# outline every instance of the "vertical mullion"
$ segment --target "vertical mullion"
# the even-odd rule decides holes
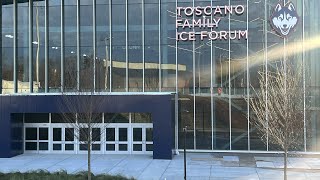
[[[80,0],[77,0],[77,16],[76,14],[77,18],[77,89],[79,92],[80,88]]]
[[[60,15],[60,24],[61,22],[60,26],[61,24],[60,34],[61,32],[60,36],[61,40],[60,44],[61,48],[60,61],[61,65],[60,63],[61,69],[60,73],[61,75],[61,92],[64,92],[64,0],[61,0],[60,3],[61,3],[60,10],[61,10]]]
[[[109,91],[112,92],[112,0],[109,0],[109,33],[110,31],[109,36],[109,62],[110,60],[109,69],[110,67],[109,74],[110,72],[109,77],[109,89],[110,87]],[[108,59],[106,59],[106,66],[108,66]]]
[[[287,66],[286,53],[287,55],[286,50],[286,46],[287,42],[286,39],[287,41],[286,37],[284,38],[283,39],[283,53],[284,51],[283,56],[284,65],[284,69],[285,73],[284,71],[285,79],[285,92],[286,94],[287,84],[286,82],[287,78]],[[284,6],[286,5],[286,0],[283,0]]]
[[[210,68],[210,75],[211,73],[210,80],[210,93],[211,101],[210,99],[211,103],[211,150],[215,149],[214,148],[214,130],[213,132],[214,128],[213,123],[214,115],[213,117],[214,113],[213,115],[214,110],[213,105],[213,91],[214,93],[213,88],[213,42],[214,41],[210,40],[211,44],[210,42],[210,63],[211,61]],[[212,23],[213,18],[214,17],[210,16],[211,21]],[[213,5],[212,0],[211,2],[211,8]],[[214,28],[211,28],[211,32],[213,29]]]
[[[50,0],[45,0],[45,91],[47,94],[49,87],[48,83],[49,79],[48,71],[49,69],[49,61],[48,63],[49,57],[49,52],[48,48],[49,36],[48,37],[49,33],[48,34],[49,30],[49,24],[48,26],[49,18],[49,10],[48,1]],[[40,43],[39,41],[38,43]]]
[[[1,34],[0,39],[0,50],[1,48],[0,53],[0,58],[2,59],[2,3],[0,3],[0,36]],[[0,94],[2,94],[2,60],[0,62]]]
[[[142,86],[142,91],[145,92],[145,2],[146,1],[142,0],[142,52],[143,68],[142,76],[143,82],[142,81],[143,88]]]
[[[178,100],[179,96],[178,91],[178,69],[179,71],[178,66],[178,43],[176,40],[175,45],[175,53],[176,69],[176,96],[175,100],[176,98],[175,109],[175,149],[178,149],[178,144],[179,140],[178,135],[179,128],[179,124],[178,120],[179,116],[178,114],[179,110]],[[178,7],[178,0],[176,0],[176,7]],[[176,28],[176,35],[178,30]],[[177,15],[175,12],[176,17],[177,19]]]
[[[159,0],[159,35],[158,33],[159,39],[159,66],[158,64],[159,68],[159,92],[163,91],[162,90],[162,83],[161,85],[162,81],[161,68],[161,60],[162,56],[161,51],[161,1],[163,0]]]
[[[177,55],[178,49],[178,42],[176,39],[175,44],[175,53],[176,63],[175,61],[176,65],[176,75],[175,79],[176,83],[176,93],[178,93],[178,69],[179,71],[178,66],[178,53]],[[177,1],[179,0],[176,0],[176,7],[178,7],[178,3]],[[178,32],[177,27],[176,29],[176,35]],[[177,16],[176,12],[175,15]]]
[[[33,93],[33,61],[32,63],[33,57],[33,43],[32,45],[33,39],[33,0],[29,0],[29,32],[29,48],[28,46],[29,52],[29,89],[30,93]],[[40,43],[39,41],[38,43]]]
[[[250,89],[249,82],[250,84],[249,77],[250,79],[249,68],[249,39],[247,39],[247,47],[246,51],[247,59],[246,57],[247,73],[247,100],[248,98],[247,105],[247,127],[248,135],[247,139],[248,143],[248,148],[249,152],[251,150],[250,137],[250,108],[249,103],[250,93]],[[247,25],[246,27],[248,33],[249,29],[249,0],[247,0],[247,4],[246,2],[247,8]]]
[[[179,137],[178,139],[179,135],[178,133],[179,131],[179,123],[178,119],[179,117],[178,115],[179,103],[178,84],[177,86],[178,82],[178,52],[177,54],[178,50],[178,42],[176,41],[175,45],[176,47],[175,46],[176,55],[175,53],[176,57],[175,55],[176,61],[175,59],[176,63],[176,86],[175,103],[175,117],[174,115],[175,119],[175,149],[176,149],[180,148],[178,147]],[[176,7],[178,7],[178,0],[176,0]],[[177,14],[175,13],[176,18],[177,18]],[[178,30],[176,28],[176,34]]]
[[[195,88],[196,84],[195,83],[196,74],[195,59],[195,41],[193,41],[192,56],[193,56],[192,60],[193,58],[193,128],[194,144],[194,149],[196,149],[196,121],[195,123],[196,119],[196,97],[195,90],[196,92]],[[193,0],[192,3],[193,3],[193,7],[195,7],[195,0]],[[193,19],[194,21],[195,15],[193,15]],[[194,28],[193,26],[193,30],[194,32]]]
[[[269,138],[268,115],[268,102],[267,104],[268,98],[268,75],[267,77],[268,69],[268,44],[267,37],[268,39],[267,32],[268,34],[267,27],[268,20],[267,15],[267,0],[265,0],[264,9],[265,7],[264,18],[264,44],[265,52],[264,50],[265,64],[265,82],[266,80],[265,87],[265,97],[266,97],[265,101],[266,115],[267,129],[267,142],[266,147],[267,145],[267,151],[269,151]]]
[[[126,53],[125,57],[126,61],[126,71],[125,86],[125,91],[128,92],[129,90],[129,77],[128,79],[129,72],[128,74],[129,69],[127,68],[129,68],[128,53],[128,0],[126,0],[125,11],[125,34],[126,40],[125,47],[126,45],[126,50],[125,54]]]
[[[17,67],[18,64],[17,59],[17,34],[18,36],[17,29],[17,20],[18,16],[17,7],[17,0],[13,0],[13,22],[13,33],[14,37],[13,46],[13,63],[14,67],[13,71],[14,89],[14,93],[17,93],[18,91],[18,87],[17,72],[18,68]]]
[[[93,0],[93,92],[97,91],[96,90],[96,0]],[[107,61],[106,62],[107,64]]]
[[[229,37],[228,44],[228,72],[229,70],[228,74],[229,78],[228,80],[229,84],[229,149],[232,150],[232,126],[231,121],[232,123],[231,110],[231,81],[230,77],[231,79],[231,73],[230,75],[231,71],[231,41]],[[231,17],[229,12],[228,19],[228,29],[230,33],[231,24],[230,23],[230,19]],[[229,1],[229,7],[231,4],[230,0]]]
[[[306,127],[306,84],[305,80],[306,82],[305,61],[305,0],[303,0],[302,3],[302,19],[303,19],[302,23],[303,28],[302,31],[303,41],[302,45],[303,51],[303,58],[302,56],[303,62],[303,68],[302,66],[303,74],[303,96],[304,101],[303,104],[304,108],[303,112],[304,126],[304,151],[306,152],[307,150],[306,135],[307,137],[306,130],[307,132]]]

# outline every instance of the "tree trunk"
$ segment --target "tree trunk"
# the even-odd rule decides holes
[[[284,153],[284,180],[287,180],[287,158],[288,152],[287,148],[285,148]]]
[[[87,161],[88,167],[88,180],[91,180],[91,141],[89,136],[89,139],[87,143],[88,143],[88,156],[87,154],[88,160],[87,158],[88,163]]]

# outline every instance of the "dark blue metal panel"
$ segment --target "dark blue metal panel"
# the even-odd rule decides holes
[[[172,159],[172,152],[174,137],[173,127],[174,117],[174,110],[173,95],[98,95],[93,98],[104,98],[103,104],[95,109],[94,111],[107,113],[108,112],[114,113],[119,112],[144,112],[151,113],[153,121],[153,136],[154,134],[153,145],[154,149],[153,154],[153,159]],[[23,152],[21,144],[13,142],[20,142],[21,138],[19,133],[22,132],[23,125],[15,118],[14,120],[11,115],[13,113],[52,113],[67,112],[71,109],[62,106],[64,96],[56,95],[46,95],[40,96],[1,96],[0,99],[0,130],[1,134],[0,139],[0,157],[12,157]],[[68,96],[69,100],[79,100],[79,97],[75,96]],[[88,96],[81,96],[81,99],[92,98]],[[15,127],[13,136],[12,137],[13,128],[9,127]],[[79,113],[83,110],[79,109]]]

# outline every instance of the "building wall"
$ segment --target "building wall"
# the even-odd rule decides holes
[[[269,23],[273,11],[279,0],[248,1],[244,0],[235,1],[229,0],[212,1],[208,0],[74,0],[19,1],[14,0],[13,4],[7,1],[2,6],[2,28],[1,77],[3,81],[1,93],[5,94],[22,93],[41,93],[66,92],[78,90],[94,90],[99,92],[175,92],[179,94],[178,112],[176,116],[176,148],[182,148],[182,128],[188,126],[188,149],[201,150],[274,150],[271,144],[262,142],[260,136],[250,124],[251,119],[245,115],[252,113],[244,97],[252,96],[253,88],[258,88],[258,71],[265,69],[271,69],[286,57],[293,62],[304,63],[305,80],[300,87],[310,91],[311,101],[307,105],[312,107],[310,111],[305,111],[312,124],[306,128],[312,135],[304,145],[308,151],[319,151],[319,146],[319,82],[319,44],[315,40],[319,39],[319,12],[317,8],[320,2],[316,0],[292,0],[299,15],[298,25],[286,40],[278,36]],[[235,40],[199,41],[176,41],[176,7],[192,7],[210,5],[243,5],[247,7],[243,15],[222,16],[218,30],[248,30],[248,39]],[[290,47],[287,52],[283,51],[284,47]],[[219,87],[223,92],[218,96]],[[184,31],[194,31],[187,27]]]

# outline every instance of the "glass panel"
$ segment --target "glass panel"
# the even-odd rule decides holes
[[[319,48],[317,48],[312,50],[305,53],[305,60],[306,64],[305,68],[306,78],[306,93],[307,91],[306,97],[310,96],[311,97],[306,99],[306,120],[307,128],[306,132],[307,136],[307,151],[314,152],[320,152],[320,135],[319,137],[320,131],[320,108],[319,110],[320,104],[320,61],[319,63],[320,52]],[[320,1],[315,0],[304,1],[305,5],[305,15],[303,20],[305,23],[305,36],[306,40],[312,40],[319,37],[320,31],[320,24],[314,21],[319,21],[320,17],[320,12],[318,7],[320,6]]]
[[[60,144],[53,144],[53,150],[62,150],[62,145]]]
[[[100,113],[93,113],[90,112],[86,113],[78,113],[78,117],[77,115],[78,121],[80,123],[102,123],[102,114]]]
[[[92,29],[93,21],[93,14],[92,1],[85,0],[81,0],[80,3],[80,89],[83,91],[90,92],[94,92],[93,85],[94,71],[93,66],[94,68],[93,46],[93,27]]]
[[[180,96],[179,99],[180,108],[179,109],[179,117],[178,121],[179,121],[178,125],[179,125],[178,131],[179,137],[179,148],[182,149],[184,148],[184,141],[185,135],[183,131],[183,129],[186,125],[188,130],[187,129],[186,140],[187,144],[186,145],[187,149],[193,149],[194,145],[194,140],[193,121],[193,97],[188,95],[189,96]]]
[[[97,56],[95,60],[96,62],[96,89],[98,92],[105,91],[110,91],[110,53],[109,54],[110,46],[110,35],[111,37],[109,30],[110,30],[109,21],[109,1],[104,1],[104,0],[99,3],[97,0],[97,5],[98,3],[100,4],[96,6],[96,15],[97,13],[96,20],[96,44],[97,42],[96,51],[96,56]]]
[[[48,142],[39,142],[39,150],[48,150]]]
[[[175,49],[176,43],[176,30],[177,29],[173,28],[176,21],[175,15],[176,9],[176,2],[169,2],[165,3],[162,3],[161,6],[161,52],[161,81],[160,83],[162,88],[161,91],[166,92],[164,91],[175,92],[176,90],[176,47]],[[188,60],[188,59],[192,58],[192,55],[187,59],[182,60],[184,61],[178,62],[182,64],[181,71],[183,74],[187,75],[186,68],[186,63],[192,67],[192,63],[190,65]],[[192,2],[190,0],[189,3],[184,3],[186,4],[179,3],[178,6],[192,6]],[[193,51],[188,49],[184,52],[189,52]]]
[[[106,131],[106,141],[115,141],[115,128],[107,128]]]
[[[2,5],[2,27],[1,31],[2,41],[1,51],[2,51],[1,55],[0,71],[2,78],[0,81],[2,81],[2,94],[9,94],[14,93],[13,72],[13,37],[13,7],[12,3],[7,5]]]
[[[51,116],[51,123],[75,123],[76,121],[76,114],[74,113],[63,113],[65,114],[52,113]]]
[[[45,26],[45,2],[37,1],[33,3],[33,38],[32,42],[33,46],[33,82],[35,82],[36,83],[34,87],[34,92],[44,92],[45,78],[45,30],[44,32]]]
[[[210,97],[196,97],[196,149],[205,149],[207,150],[212,149],[212,145],[211,120],[211,101]],[[199,91],[203,91],[207,88],[203,87],[202,87],[197,90],[202,89]],[[206,87],[210,89],[210,84],[209,87]]]
[[[146,128],[146,141],[149,142],[153,142],[153,128]]]
[[[37,134],[37,128],[28,128],[24,129],[26,130],[25,136],[26,134],[25,139],[28,140],[37,140],[37,136],[38,132]]]
[[[106,144],[106,151],[115,151],[115,144]]]
[[[17,38],[17,66],[18,70],[17,74],[18,84],[18,92],[21,93],[28,93],[30,92],[30,88],[29,81],[31,81],[29,75],[29,54],[28,50],[29,45],[28,32],[29,34],[28,25],[29,24],[28,17],[28,2],[22,2],[17,4],[18,15],[17,20],[17,36],[20,38]]]
[[[37,150],[37,142],[26,142],[25,145],[25,150]]]
[[[243,96],[247,95],[247,59],[242,57],[247,57],[247,51],[243,51],[247,48],[247,40],[243,38],[241,40],[231,41],[230,51],[231,56],[230,63],[230,86],[231,94],[230,98],[231,108],[231,150],[248,150],[248,121],[246,117],[247,111],[247,103],[244,98],[238,96]],[[232,23],[237,21],[247,23],[247,16],[242,15],[240,16],[232,16],[232,20],[230,22],[231,30],[239,29],[239,25]],[[241,5],[246,6],[247,0],[240,0],[236,2],[232,2],[232,5]]]
[[[70,4],[70,5],[64,7],[65,16],[64,17],[65,32],[64,33],[65,43],[64,56],[65,54],[64,61],[64,79],[65,91],[71,91],[77,88],[77,34],[77,13],[76,0],[69,0],[64,2]]]
[[[87,150],[88,146],[87,144],[80,144],[80,145],[79,149],[82,150]]]
[[[142,128],[133,128],[133,141],[142,141]]]
[[[74,144],[65,144],[65,150],[68,151],[73,151],[74,149]]]
[[[128,75],[129,83],[128,81],[129,91],[132,92],[142,92],[143,82],[143,68],[142,41],[142,7],[141,0],[130,0],[128,4],[128,44]]]
[[[131,116],[132,123],[152,123],[151,113],[132,113]]]
[[[24,122],[27,123],[49,123],[49,114],[47,113],[25,113],[25,118]]]
[[[79,141],[85,142],[88,141],[89,137],[89,132],[88,128],[80,128],[80,136]]]
[[[128,139],[128,134],[127,130],[129,129],[125,128],[119,128],[119,141],[127,141]]]
[[[100,128],[92,128],[92,141],[100,141],[101,137],[101,133]]]
[[[266,43],[265,35],[266,35],[264,31],[262,31],[264,28],[264,23],[260,23],[259,19],[264,21],[268,21],[270,15],[265,16],[265,12],[260,9],[264,9],[266,5],[264,1],[260,3],[254,3],[250,4],[249,13],[249,32],[254,30],[254,33],[250,33],[248,37],[249,45],[248,44],[249,52],[249,57],[253,56],[254,57],[258,55],[258,52],[264,53],[266,52],[265,41]],[[263,135],[257,130],[255,121],[256,121],[255,115],[252,109],[249,109],[250,115],[250,150],[267,150],[266,143],[261,140]],[[265,69],[265,57],[263,57],[263,61],[256,65],[249,63],[249,87],[250,87],[249,91],[250,95],[254,95],[254,88],[256,91],[260,91],[259,84],[259,71]],[[267,36],[273,36],[270,32]],[[261,29],[261,31],[257,31],[256,29]],[[242,118],[242,122],[246,123],[245,122]],[[273,45],[272,43],[267,46]],[[267,27],[269,28],[269,23]]]
[[[61,16],[60,17],[61,11],[61,2],[56,0],[49,0],[49,49],[48,47],[49,53],[49,66],[48,70],[49,70],[48,74],[49,78],[49,92],[60,92],[61,80],[61,50],[62,52],[61,45],[61,24],[60,20]]]
[[[127,144],[119,144],[119,151],[127,151],[128,149]]]
[[[202,149],[207,150],[212,149],[212,135],[211,131],[212,127],[211,118],[211,99],[210,95],[211,81],[212,79],[210,74],[212,69],[211,64],[211,41],[207,39],[202,41],[200,40],[195,42],[195,56],[194,63],[195,69],[195,94],[197,94],[195,101],[195,121],[196,149]],[[202,1],[195,2],[195,6],[205,7],[206,6],[211,5],[211,0],[206,0]],[[200,31],[206,31],[211,29],[209,28],[203,28],[205,29]],[[197,27],[195,31],[199,31]],[[196,19],[200,19],[197,16]]]
[[[159,91],[159,3],[148,0],[149,1],[143,1],[145,2],[144,6],[145,14],[145,49],[145,91],[148,92],[155,92]]]
[[[95,151],[100,151],[100,144],[93,144],[92,146],[92,150]]]
[[[129,123],[129,113],[105,113],[104,116],[105,116],[104,119],[105,123]]]
[[[142,145],[140,144],[133,144],[133,151],[142,151]]]
[[[61,134],[62,132],[61,128],[53,128],[53,141],[62,141],[62,134]]]
[[[153,151],[153,144],[146,144],[146,151]]]
[[[110,57],[112,60],[112,73],[111,77],[112,81],[112,91],[115,92],[120,92],[118,91],[124,92],[127,90],[126,81],[127,74],[126,71],[126,36],[126,16],[125,12],[126,6],[126,0],[119,0],[115,1],[112,1],[112,42],[111,46],[112,54],[111,53]]]
[[[39,128],[39,140],[48,140],[48,128]]]
[[[65,141],[74,141],[74,128],[65,128]]]

